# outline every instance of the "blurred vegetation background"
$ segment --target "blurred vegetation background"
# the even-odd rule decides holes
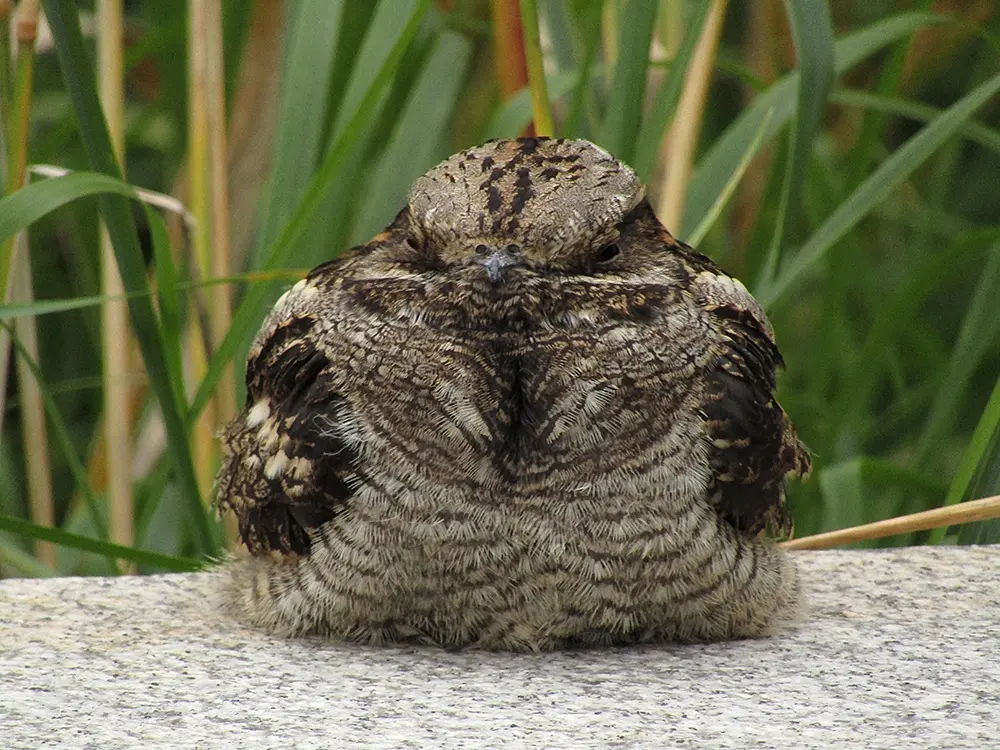
[[[785,0],[199,0],[0,1],[0,93],[3,193],[0,203],[0,288],[10,289],[1,308],[0,576],[179,570],[223,550],[231,536],[210,509],[212,477],[219,458],[215,435],[241,402],[243,357],[250,338],[276,295],[307,269],[374,235],[403,204],[411,180],[457,149],[491,138],[535,132],[593,139],[641,171],[663,223],[745,281],[769,310],[787,365],[778,394],[815,456],[813,477],[791,489],[798,537],[1000,492],[1000,96],[1000,9],[991,0]],[[875,544],[1000,542],[1000,521],[886,539]]]

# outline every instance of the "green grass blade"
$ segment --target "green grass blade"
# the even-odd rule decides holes
[[[419,22],[426,12],[429,3],[422,0],[380,0],[369,22],[344,92],[343,98],[338,104],[328,141],[334,144],[349,126],[354,113],[360,109],[385,69],[386,65],[397,53],[401,56],[409,43],[400,49],[400,41],[405,38],[412,40],[412,36],[400,22],[402,18],[409,19],[409,23]],[[389,87],[379,87],[383,93]]]
[[[574,19],[574,15],[566,2],[542,2],[540,9],[540,26],[546,29],[547,48],[551,53],[551,58],[554,63],[551,67],[562,70],[576,69],[580,66],[581,51],[577,49]]]
[[[128,299],[130,315],[152,388],[158,399],[167,435],[167,444],[187,505],[187,514],[194,527],[199,547],[204,553],[215,553],[218,549],[217,535],[200,497],[188,441],[187,431],[180,404],[175,397],[177,390],[171,382],[159,326],[149,297],[145,293]],[[76,7],[72,0],[44,0],[43,4],[53,37],[60,64],[90,164],[95,171],[122,179],[97,95],[92,63],[84,48]],[[101,212],[113,247],[124,288],[128,292],[148,292],[145,264],[136,228],[128,201],[119,195],[103,193],[99,198]]]
[[[981,448],[972,449],[981,456],[969,489],[964,493],[964,498],[974,498],[992,496],[1000,494],[1000,423],[1000,388],[996,388],[990,398],[983,419],[991,419],[994,426],[992,439],[984,440]],[[963,526],[959,531],[957,539],[958,544],[988,544],[1000,541],[1000,518]],[[970,446],[976,443],[975,439]]]
[[[362,62],[362,48],[369,35],[371,25],[381,0],[372,2],[345,2],[335,43],[336,49],[329,87],[325,97],[326,113],[323,142],[327,146],[334,137],[335,120],[344,116],[351,106],[357,106],[358,102],[349,103],[345,99],[348,87],[355,75],[355,71]],[[399,18],[406,16],[406,8],[401,6]]]
[[[532,120],[531,91],[526,87],[516,93],[498,107],[481,134],[479,140],[484,141],[492,139],[517,137]],[[553,102],[558,101],[572,89],[577,79],[576,73],[558,73],[547,77],[548,89]]]
[[[964,452],[958,468],[949,488],[944,504],[949,505],[955,504],[966,498],[978,467],[990,458],[990,450],[1000,451],[1000,394],[1000,378],[998,378],[981,417]],[[940,543],[947,529],[936,529],[930,532],[928,544]]]
[[[111,560],[122,560],[176,572],[188,572],[197,571],[203,568],[203,564],[196,560],[172,556],[141,549],[119,545],[68,532],[58,528],[42,526],[0,512],[0,529],[29,538],[41,540],[101,555]]]
[[[818,473],[818,482],[820,493],[822,511],[819,526],[820,530],[830,530],[849,527],[876,520],[877,513],[870,510],[871,502],[867,498],[867,491],[864,480],[861,458],[849,460],[823,467]]]
[[[282,226],[293,214],[320,159],[325,141],[324,124],[327,119],[327,96],[337,48],[337,35],[343,12],[344,0],[303,0],[290,6],[284,65],[277,117],[278,123],[294,123],[293,127],[278,128],[275,134],[271,172],[259,224],[255,258],[274,240]]]
[[[716,221],[731,197],[751,162],[758,152],[771,119],[773,112],[768,112],[758,128],[757,132],[730,178],[719,194],[715,202],[692,233],[683,239],[697,248]]]
[[[271,271],[285,263],[296,242],[315,220],[329,184],[336,178],[358,139],[368,125],[380,99],[418,28],[430,0],[420,0],[400,32],[396,41],[354,113],[333,145],[326,153],[321,166],[311,179],[301,201],[273,244],[263,254],[262,270]],[[250,287],[234,315],[230,329],[210,359],[206,372],[188,411],[188,423],[193,422],[207,403],[220,377],[241,346],[246,344],[259,324],[269,297],[276,288],[276,284],[257,284]]]
[[[700,2],[689,5],[688,9],[690,17],[686,19],[687,30],[680,46],[670,65],[670,68],[657,93],[650,111],[644,119],[638,134],[632,164],[645,182],[649,181],[653,171],[664,134],[671,123],[682,91],[686,72],[711,7],[711,2]]]
[[[986,262],[981,272],[979,283],[967,308],[957,339],[949,357],[941,381],[948,387],[940,389],[934,398],[917,447],[917,454],[921,463],[931,460],[952,428],[965,400],[970,382],[985,359],[993,355],[1000,340],[1000,315],[997,310],[997,301],[1000,297],[1000,245],[995,245],[988,253]]]
[[[644,100],[649,58],[649,52],[658,5],[658,0],[628,0],[622,12],[618,45],[618,56],[610,90],[610,98],[599,134],[598,144],[626,162],[631,164],[634,154],[634,148],[640,124]]]
[[[944,488],[935,478],[901,467],[890,461],[874,456],[860,456],[823,467],[818,478],[823,507],[822,522],[816,532],[840,529],[884,519],[893,515],[887,498],[890,491],[897,490],[912,496],[927,497],[939,497]]]
[[[42,180],[28,185],[0,199],[0,241],[5,240],[55,210],[79,198],[109,193],[139,199],[135,188],[116,178],[107,175],[88,172],[74,172],[65,176]]]
[[[117,295],[95,295],[62,299],[40,300],[28,303],[9,303],[0,305],[0,322],[26,316],[38,316],[95,307],[109,302],[124,301],[144,293],[137,293]],[[290,283],[300,278],[309,271],[305,268],[283,269],[265,272],[248,272],[229,276],[176,282],[176,291],[183,291],[222,284],[264,283],[271,282]]]
[[[774,230],[760,278],[767,281],[773,278],[780,262],[781,250],[788,228],[790,217],[800,203],[800,196],[815,137],[819,129],[834,75],[833,30],[828,3],[824,0],[786,0],[785,4],[798,60],[797,104],[794,127],[792,131],[786,167]]]
[[[563,128],[566,137],[575,138],[592,138],[596,119],[593,115],[594,101],[595,78],[599,80],[603,74],[600,66],[595,64],[601,40],[601,8],[599,3],[585,3],[576,10],[576,26],[582,49],[579,55],[578,73],[562,73],[573,77],[572,91]],[[557,101],[560,97],[553,94],[553,101]],[[554,87],[550,78],[550,87]]]
[[[532,102],[534,132],[540,136],[555,136],[555,129],[544,68],[539,29],[538,9],[535,0],[519,0],[522,25],[522,41],[528,73]]]
[[[0,305],[0,321],[12,320],[19,317],[38,316],[53,313],[83,309],[100,305],[108,302],[128,299],[128,295],[95,295],[91,296],[67,299],[43,300],[28,303],[11,303]]]
[[[165,222],[155,211],[147,207],[145,212],[149,229],[155,265],[156,289],[164,353],[170,374],[169,380],[174,386],[177,403],[184,403],[182,355],[182,329],[181,308],[178,291],[178,277],[171,250],[170,242]]]
[[[399,115],[385,150],[373,171],[373,176],[360,207],[354,237],[356,242],[364,241],[389,223],[400,206],[404,205],[410,184],[436,161],[442,157],[443,137],[471,58],[472,46],[464,36],[446,30],[437,38]]]
[[[93,525],[99,535],[106,539],[108,535],[107,527],[101,512],[101,503],[91,484],[85,467],[76,453],[71,433],[38,365],[17,337],[14,327],[0,322],[0,328],[6,329],[14,348],[33,375],[42,398],[45,411],[55,438],[62,452],[67,465],[75,480],[77,487],[84,497]]]
[[[851,150],[851,158],[847,164],[843,183],[851,188],[860,183],[879,160],[890,119],[878,112],[866,112],[862,120]],[[876,73],[875,80],[869,83],[869,88],[878,94],[889,95],[897,93],[902,85],[904,70],[909,51],[913,50],[914,34],[902,39],[889,50]],[[932,10],[933,0],[917,0],[910,9],[925,12]]]
[[[837,417],[843,425],[859,425],[870,412],[873,394],[884,367],[882,354],[892,349],[895,343],[899,341],[917,316],[921,305],[930,297],[939,285],[970,265],[980,263],[980,258],[986,247],[996,244],[1000,236],[1000,230],[974,230],[953,238],[945,250],[916,258],[905,277],[887,293],[880,296],[873,320],[865,329],[863,344],[856,348],[856,364],[848,368]],[[839,360],[843,358],[842,348],[835,357]]]
[[[925,123],[932,120],[942,112],[941,108],[908,99],[881,95],[858,89],[840,88],[831,93],[830,101],[844,106],[875,111]],[[992,151],[1000,156],[1000,132],[975,121],[971,121],[964,124],[958,132],[969,141]]]
[[[2,535],[0,539],[0,563],[23,573],[30,577],[36,578],[57,576],[59,572],[34,556],[24,551],[11,541],[9,535]]]
[[[766,142],[785,126],[794,113],[799,74],[793,73],[784,77],[756,99],[714,143],[698,164],[692,176],[685,204],[684,218],[678,230],[698,225],[726,183],[768,111],[774,109],[774,115],[765,134]],[[836,41],[834,45],[835,74],[840,74],[903,36],[928,25],[948,20],[934,15],[919,13],[907,13],[888,18]]]
[[[319,211],[324,220],[314,223],[298,241],[290,256],[296,264],[312,266],[329,259],[336,252],[348,246],[362,192],[369,191],[358,187],[365,184],[370,163],[388,137],[389,125],[400,107],[399,88],[407,88],[421,68],[430,34],[418,32],[406,50],[388,85],[380,93],[367,126],[353,137],[341,168],[340,179],[329,183],[320,200]],[[357,17],[358,31],[364,30],[360,44],[349,62],[339,56],[335,75],[345,91],[332,107],[333,120],[327,140],[329,145],[338,142],[355,111],[363,101],[389,58],[393,55],[401,34],[400,20],[421,9],[419,0],[383,0],[370,4],[364,17]]]
[[[863,218],[869,214],[899,183],[905,179],[958,130],[961,125],[981,106],[1000,90],[1000,74],[986,81],[942,113],[889,157],[842,203],[835,210],[782,270],[773,283],[758,291],[757,297],[765,307],[769,306],[806,273],[815,267],[838,241]]]

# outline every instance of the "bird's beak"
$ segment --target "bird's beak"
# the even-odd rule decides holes
[[[472,260],[476,263],[483,266],[492,285],[502,282],[505,269],[523,263],[518,247],[514,245],[509,245],[503,248],[499,248],[480,244],[476,249],[476,254]]]

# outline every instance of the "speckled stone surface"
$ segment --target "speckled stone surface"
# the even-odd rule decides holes
[[[458,747],[937,748],[1000,749],[1000,546],[968,548],[917,548],[872,552],[796,552],[810,594],[811,611],[795,630],[773,639],[709,645],[652,647],[531,655],[441,651],[419,648],[370,648],[308,640],[279,640],[234,624],[214,609],[212,575],[0,581],[0,748],[240,748]]]

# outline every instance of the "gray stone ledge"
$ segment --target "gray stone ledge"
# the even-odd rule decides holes
[[[810,614],[792,632],[767,640],[692,646],[667,646],[530,655],[440,651],[420,648],[372,648],[305,640],[279,640],[232,623],[212,608],[212,574],[171,575],[142,578],[76,578],[0,581],[0,748],[152,747],[247,748],[447,747],[974,748],[1000,748],[1000,546],[967,548],[916,548],[869,552],[796,552],[811,601]]]

